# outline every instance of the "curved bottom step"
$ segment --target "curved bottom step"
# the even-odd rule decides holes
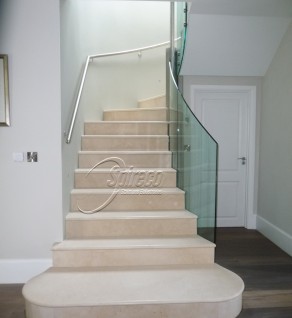
[[[28,282],[23,289],[23,294],[26,300],[27,318],[41,318],[56,317],[65,318],[84,317],[89,318],[93,317],[112,318],[202,318],[234,318],[240,313],[242,306],[242,294],[244,287],[243,281],[238,276],[226,269],[216,264],[200,265],[168,267],[164,266],[158,267],[143,267],[107,268],[96,270],[92,268],[52,268]]]

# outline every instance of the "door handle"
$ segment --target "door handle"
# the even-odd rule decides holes
[[[246,164],[246,160],[247,160],[245,156],[238,158],[238,160],[242,160],[242,165],[245,165]]]
[[[191,149],[191,145],[187,144],[188,145],[184,145],[184,151],[190,151]]]

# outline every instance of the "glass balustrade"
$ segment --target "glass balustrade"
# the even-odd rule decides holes
[[[176,38],[174,51],[175,55],[170,59],[176,63],[169,63],[168,104],[169,102],[169,123],[170,149],[172,152],[172,167],[177,170],[177,186],[185,191],[185,203],[186,209],[198,216],[198,234],[213,242],[215,242],[216,213],[217,175],[217,150],[218,146],[216,142],[196,117],[185,101],[181,93],[178,88],[178,80],[186,42],[187,26],[187,4],[178,1],[175,5],[174,19],[175,29],[175,33],[174,37]]]
[[[185,201],[186,209],[198,216],[198,234],[214,242],[215,240],[216,214],[217,154],[217,143],[201,124],[187,104],[179,91],[173,77],[171,75],[169,84],[170,92],[170,122],[169,126],[170,138],[170,149],[172,152],[172,165],[177,171],[177,186],[181,189],[185,191]]]

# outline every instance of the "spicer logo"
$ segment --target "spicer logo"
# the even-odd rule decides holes
[[[110,169],[109,174],[109,178],[106,182],[107,188],[111,190],[108,198],[101,204],[97,207],[91,210],[84,209],[77,203],[78,210],[83,213],[87,214],[91,214],[96,213],[100,211],[110,204],[115,198],[118,194],[125,195],[161,195],[162,191],[157,188],[161,185],[163,178],[163,172],[160,170],[150,170],[136,169],[132,166],[128,167],[125,163],[124,160],[118,157],[109,157],[94,165],[87,174],[86,177],[90,175],[94,169],[106,163],[112,163],[113,165]]]

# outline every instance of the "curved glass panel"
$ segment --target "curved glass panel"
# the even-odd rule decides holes
[[[185,101],[178,89],[173,76],[170,76],[169,90],[170,96],[169,100],[170,106],[170,149],[173,154],[173,168],[177,170],[177,183],[178,187],[185,191],[185,199],[186,209],[198,216],[198,234],[213,242],[215,241],[216,212],[217,172],[217,143],[210,135],[195,116]]]

